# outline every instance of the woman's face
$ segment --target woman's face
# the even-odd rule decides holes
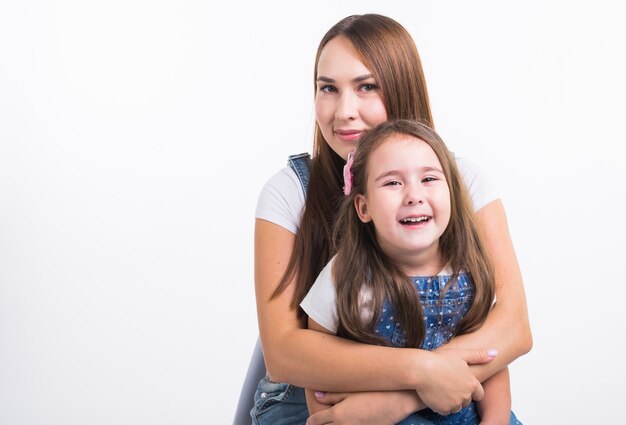
[[[352,48],[344,37],[339,36],[328,42],[321,52],[317,68],[317,88],[315,100],[316,120],[326,141],[337,154],[346,159],[349,152],[355,149],[357,143],[364,133],[379,124],[387,120],[387,114],[379,86],[369,70],[354,53]]]

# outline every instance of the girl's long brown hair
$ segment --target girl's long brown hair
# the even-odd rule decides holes
[[[417,49],[409,33],[395,20],[381,15],[367,14],[349,16],[336,24],[325,34],[318,47],[314,71],[314,91],[316,86],[318,61],[322,50],[328,42],[336,37],[344,37],[353,48],[355,53],[370,71],[380,88],[388,119],[400,118],[416,120],[433,127],[432,119],[425,79]],[[294,249],[285,273],[273,295],[275,297],[284,291],[293,279],[296,286],[292,306],[297,309],[319,273],[335,253],[333,246],[333,228],[339,205],[343,197],[342,168],[345,161],[330,148],[316,123],[310,178],[303,216],[296,238]],[[302,310],[298,310],[298,315],[303,316]]]
[[[460,271],[470,274],[475,286],[475,292],[469,309],[460,323],[458,334],[474,329],[486,319],[491,306],[495,291],[494,273],[477,227],[470,199],[453,157],[437,134],[427,126],[409,120],[391,120],[368,132],[359,142],[352,167],[353,183],[352,191],[341,203],[335,230],[335,239],[337,243],[337,254],[333,267],[333,275],[337,290],[338,335],[357,340],[377,344],[389,344],[386,340],[376,335],[375,329],[384,301],[389,300],[394,308],[394,315],[406,333],[406,347],[419,347],[424,337],[424,324],[419,295],[409,278],[378,246],[373,222],[364,223],[360,220],[355,207],[355,196],[366,194],[368,159],[377,148],[396,134],[422,140],[432,148],[440,162],[450,193],[451,214],[449,223],[439,240],[440,254],[444,263],[450,264],[454,274],[442,292],[442,296],[455,282]],[[359,301],[364,290],[372,295],[373,313],[370,320],[364,323]]]

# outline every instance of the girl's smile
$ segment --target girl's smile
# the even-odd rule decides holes
[[[425,227],[429,223],[433,216],[423,215],[416,215],[412,216],[405,217],[399,220],[400,224],[407,228],[412,229],[416,229]]]

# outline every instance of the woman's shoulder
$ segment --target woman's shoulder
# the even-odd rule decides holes
[[[460,173],[469,193],[473,205],[474,211],[478,211],[484,206],[492,201],[500,198],[499,190],[492,176],[483,169],[478,163],[463,156],[455,155],[455,160]]]
[[[465,156],[461,155],[454,154],[454,158],[456,163],[459,170],[463,176],[468,175],[474,176],[478,175],[482,175],[484,172],[483,168],[476,162]]]
[[[305,198],[303,190],[297,175],[291,167],[285,166],[269,178],[263,187],[259,195],[255,215],[256,218],[261,218],[279,225],[295,234],[298,230],[304,205]]]
[[[279,170],[268,179],[265,184],[263,189],[267,188],[274,189],[282,191],[302,191],[302,189],[297,176],[294,170],[289,166],[285,166]]]

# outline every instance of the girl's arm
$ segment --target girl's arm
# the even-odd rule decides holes
[[[293,294],[292,284],[275,299],[270,299],[284,272],[294,245],[295,235],[282,227],[261,219],[257,219],[255,229],[255,279],[259,328],[268,373],[273,380],[290,383],[306,388],[314,388],[326,391],[361,391],[407,389],[417,389],[425,402],[442,410],[450,409],[477,393],[476,398],[482,397],[482,388],[469,370],[467,364],[492,360],[485,350],[449,350],[454,353],[436,353],[413,349],[400,349],[362,344],[307,329],[290,305]]]
[[[508,368],[504,368],[483,383],[485,394],[484,399],[478,403],[478,409],[481,420],[480,425],[508,425],[510,422],[511,403],[510,384]]]
[[[412,413],[427,407],[421,400],[414,390],[375,392],[365,392],[345,394],[333,394],[328,397],[322,392],[318,392],[309,389],[305,389],[308,410],[311,416],[306,424],[310,425],[334,423],[340,425],[344,420],[362,425],[393,425],[400,422]],[[330,335],[334,334],[309,317],[307,324],[307,328]],[[341,402],[340,408],[333,409],[332,405]],[[332,410],[324,412],[327,408]]]
[[[399,423],[409,415],[426,407],[424,403],[420,400],[415,391],[407,390],[403,391],[386,391],[351,393],[326,393],[321,400],[328,404],[327,408],[311,415],[307,421],[307,425],[319,425],[332,424],[337,425],[348,424],[371,425],[393,425]]]

